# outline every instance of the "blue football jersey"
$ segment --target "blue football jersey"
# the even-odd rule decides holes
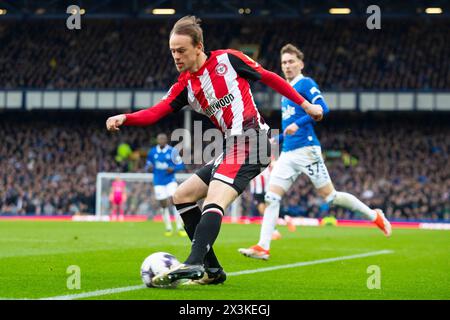
[[[283,138],[283,144],[282,151],[288,151],[307,146],[321,146],[314,130],[315,121],[311,119],[310,121],[306,121],[300,127],[294,135],[285,135]],[[307,100],[312,103],[317,105],[317,100],[321,98],[323,100],[319,87],[313,79],[299,75],[291,81],[291,84],[295,90]],[[283,132],[291,123],[297,122],[303,117],[307,116],[309,118],[303,108],[285,97],[282,97],[281,101],[282,111],[282,128]],[[329,110],[324,110],[324,114]]]
[[[176,181],[175,172],[184,169],[184,165],[180,156],[176,148],[166,145],[163,149],[159,145],[150,149],[147,156],[147,160],[146,167],[153,166],[154,181],[154,185],[166,185],[172,182]],[[170,173],[166,171],[170,167],[175,170]]]

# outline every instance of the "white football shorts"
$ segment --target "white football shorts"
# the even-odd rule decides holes
[[[285,152],[281,152],[280,156],[274,166],[270,176],[270,185],[276,185],[281,187],[286,191],[288,190],[300,174],[305,173],[316,188],[317,189],[322,187],[331,182],[330,176],[323,160],[320,146],[308,146]]]
[[[177,182],[172,182],[166,185],[155,185],[154,188],[155,196],[156,200],[163,200],[168,199],[168,198],[173,196],[175,192],[178,185]]]

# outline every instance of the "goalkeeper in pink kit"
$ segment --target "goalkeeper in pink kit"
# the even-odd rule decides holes
[[[116,222],[117,218],[117,214],[119,213],[119,220],[122,221],[124,220],[124,205],[127,199],[126,189],[126,185],[125,181],[121,180],[120,178],[116,178],[112,183],[111,187],[111,191],[109,196],[109,200],[111,205],[111,220]]]

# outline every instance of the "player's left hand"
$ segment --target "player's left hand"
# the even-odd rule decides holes
[[[167,170],[168,173],[170,173],[174,172],[174,168],[170,167],[168,167]]]
[[[287,128],[286,126],[286,128],[283,133],[285,134],[283,135],[292,135],[296,133],[299,128],[299,126],[295,123],[290,124]]]

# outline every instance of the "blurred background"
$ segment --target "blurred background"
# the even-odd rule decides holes
[[[331,177],[337,189],[351,192],[373,207],[381,207],[391,220],[449,221],[450,216],[450,5],[448,1],[313,1],[306,0],[218,1],[146,1],[140,0],[118,1],[0,1],[0,216],[59,216],[95,213],[96,177],[99,172],[144,172],[146,154],[160,132],[170,133],[177,128],[189,127],[193,121],[203,119],[204,128],[211,127],[209,120],[185,110],[149,128],[123,128],[119,134],[109,134],[105,128],[106,117],[149,107],[158,101],[178,77],[168,47],[169,33],[174,22],[183,15],[194,14],[202,19],[206,50],[233,48],[244,51],[268,69],[281,74],[279,51],[284,44],[293,43],[305,53],[304,74],[316,79],[331,110],[327,119],[316,126]],[[317,218],[332,215],[340,219],[357,218],[352,212],[331,208],[316,195],[312,185],[305,177],[300,177],[283,201],[282,211],[291,215]],[[281,128],[280,96],[261,84],[253,83],[253,93],[264,117],[272,128]],[[149,201],[145,214],[153,214],[149,208],[156,206],[149,185],[129,189],[128,215],[138,215],[140,203]],[[70,30],[66,27],[67,7],[73,4],[80,6],[81,29]],[[374,3],[381,9],[381,29],[369,30],[366,24],[370,14],[365,10]],[[258,215],[249,190],[242,197],[240,213],[249,216]],[[124,157],[118,156],[120,146],[129,150]],[[188,165],[185,173],[193,172],[198,166]]]

